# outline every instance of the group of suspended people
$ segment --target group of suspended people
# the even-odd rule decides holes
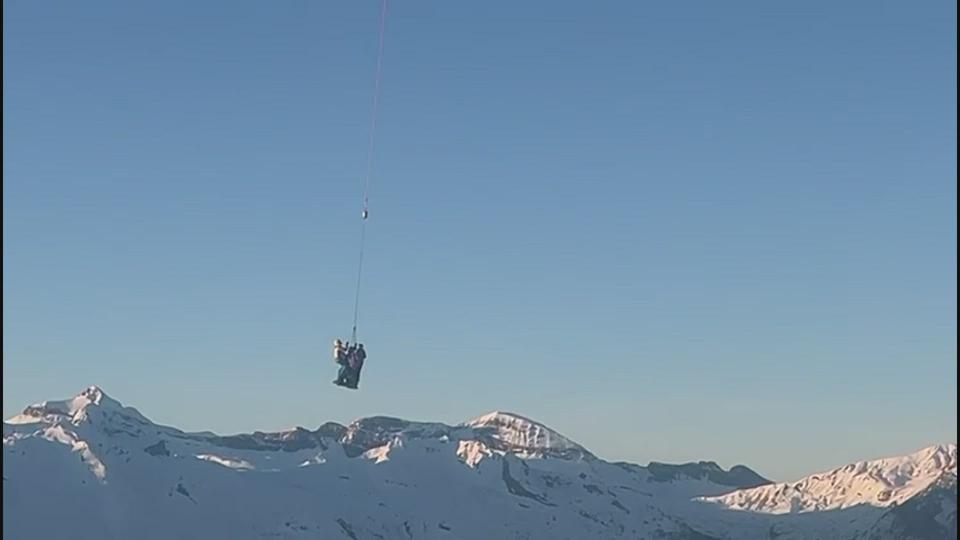
[[[334,342],[333,354],[335,363],[340,365],[337,378],[332,383],[351,389],[357,389],[359,383],[360,373],[366,358],[366,353],[363,344],[352,344],[336,339]]]

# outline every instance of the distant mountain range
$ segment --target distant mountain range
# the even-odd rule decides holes
[[[648,538],[682,540],[741,539],[953,539],[957,537],[957,450],[954,444],[932,446],[906,456],[854,463],[790,483],[773,484],[744,465],[725,470],[712,462],[638,465],[603,461],[584,447],[543,425],[513,413],[494,412],[455,426],[382,417],[363,418],[347,426],[329,422],[312,431],[301,428],[280,432],[222,436],[211,433],[191,433],[159,425],[92,386],[72,399],[35,404],[3,423],[3,536],[15,539],[353,539],[527,540]]]

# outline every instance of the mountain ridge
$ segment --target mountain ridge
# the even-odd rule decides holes
[[[663,538],[678,540],[737,538],[797,538],[885,539],[899,530],[934,534],[955,527],[956,445],[933,446],[917,459],[889,458],[888,481],[899,479],[913,490],[884,501],[873,499],[802,512],[773,512],[766,506],[738,508],[729,502],[776,486],[747,467],[738,465],[725,470],[710,460],[676,465],[653,462],[647,466],[607,462],[553,429],[519,414],[496,411],[453,425],[380,416],[361,418],[346,425],[328,422],[312,430],[300,427],[279,431],[220,435],[208,432],[193,433],[155,424],[137,411],[109,397],[100,387],[90,387],[71,399],[37,403],[4,424],[4,513],[18,518],[4,521],[4,533],[19,538],[77,537],[84,538],[305,538],[310,537],[442,539],[514,538],[518,539]],[[855,463],[834,470],[868,476],[872,469]],[[954,474],[954,482],[931,476],[937,465]],[[56,508],[61,519],[46,519],[49,508]],[[914,463],[914,467],[892,467],[893,463]]]

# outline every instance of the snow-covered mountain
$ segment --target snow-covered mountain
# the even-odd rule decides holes
[[[908,455],[853,463],[830,471],[812,475],[791,483],[769,484],[753,488],[736,490],[724,495],[701,497],[696,500],[751,516],[751,527],[762,528],[772,521],[770,531],[788,538],[810,536],[819,538],[898,539],[927,539],[956,538],[957,462],[957,446],[951,444],[932,446]],[[771,516],[779,516],[780,520],[770,520]]]
[[[455,426],[382,417],[363,418],[347,426],[327,422],[317,429],[221,436],[211,433],[189,433],[156,424],[92,386],[71,400],[37,403],[3,424],[3,537],[22,539],[284,538],[413,539],[588,539],[649,538],[703,540],[727,538],[809,538],[872,539],[956,537],[956,446],[933,447],[907,457],[856,464],[791,484],[772,484],[742,465],[725,471],[713,462],[638,465],[606,462],[549,427],[512,413],[494,412]]]
[[[842,509],[860,505],[885,506],[900,505],[945,477],[957,475],[957,449],[955,445],[937,445],[905,456],[853,463],[825,473],[811,475],[796,482],[773,484],[742,490],[716,497],[706,497],[701,500],[715,503],[732,509],[779,514]]]

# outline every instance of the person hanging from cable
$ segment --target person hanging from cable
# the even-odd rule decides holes
[[[346,359],[347,368],[345,372],[345,386],[349,389],[355,376],[355,371],[357,343],[353,342],[348,347]]]
[[[358,387],[360,375],[364,362],[367,356],[363,344],[357,344],[349,358],[349,372],[347,384],[347,387],[353,389],[357,389]]]
[[[348,376],[349,365],[348,356],[348,346],[338,338],[334,342],[333,356],[336,364],[340,365],[337,377],[333,382],[338,385],[345,386]]]

